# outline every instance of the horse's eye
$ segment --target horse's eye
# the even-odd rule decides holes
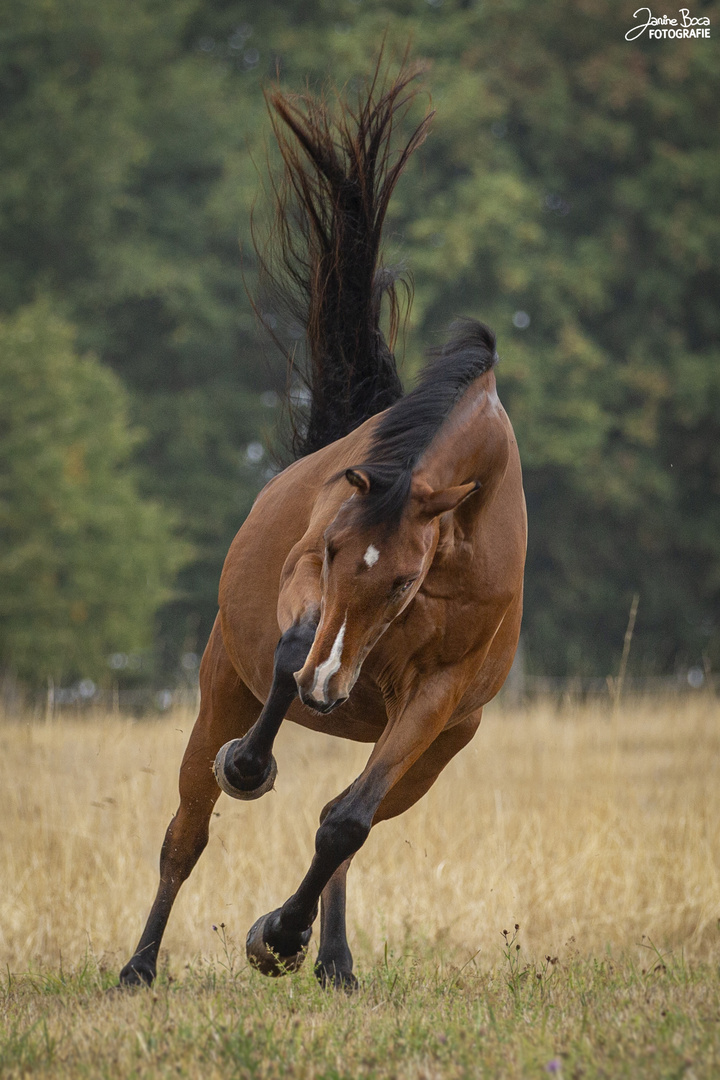
[[[408,591],[415,582],[416,578],[412,578],[410,579],[399,579],[394,583],[393,592],[397,594],[402,594]]]

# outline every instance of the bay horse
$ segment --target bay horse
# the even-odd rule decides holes
[[[220,581],[219,610],[200,668],[201,704],[179,773],[180,804],[162,843],[159,889],[136,951],[120,973],[121,986],[152,983],[159,947],[174,899],[207,843],[210,816],[221,791],[241,800],[257,799],[273,787],[277,769],[271,748],[284,718],[334,736],[375,744],[362,774],[322,810],[311,865],[292,897],[253,924],[247,938],[247,957],[263,974],[280,976],[302,964],[320,907],[320,940],[315,972],[322,984],[349,989],[357,985],[345,927],[346,874],[374,824],[402,813],[426,793],[446,765],[478,729],[483,707],[501,688],[514,659],[521,617],[526,521],[519,457],[512,427],[495,391],[495,339],[489,328],[467,317],[453,324],[448,342],[436,350],[414,389],[404,396],[392,354],[398,313],[394,276],[380,265],[381,231],[390,196],[409,157],[425,138],[432,113],[427,114],[398,153],[392,151],[392,134],[414,97],[416,71],[405,66],[389,85],[375,76],[355,109],[344,103],[333,113],[324,99],[270,93],[274,130],[283,157],[284,179],[276,183],[275,245],[260,255],[264,275],[306,327],[310,410],[303,427],[295,430],[295,461],[266,484],[230,547]],[[391,329],[387,341],[379,326],[383,299],[390,301]]]

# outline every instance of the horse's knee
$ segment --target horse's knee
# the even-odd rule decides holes
[[[320,858],[339,865],[358,851],[368,837],[373,819],[356,806],[339,803],[330,808],[322,821],[316,835],[316,852]]]
[[[275,674],[283,676],[289,679],[293,679],[294,673],[303,667],[314,641],[316,626],[315,622],[302,622],[292,626],[281,636],[275,651]]]

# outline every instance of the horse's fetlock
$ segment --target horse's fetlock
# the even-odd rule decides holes
[[[268,756],[254,752],[251,748],[245,747],[241,744],[232,759],[228,762],[226,767],[233,778],[256,778],[265,774],[269,766]]]
[[[274,918],[267,923],[269,934],[282,935],[301,935],[307,933],[314,923],[318,913],[318,905],[316,904],[309,914],[300,908],[294,910],[292,899],[274,913]]]
[[[283,929],[283,922],[279,909],[262,917],[255,922],[248,933],[246,941],[246,952],[251,965],[265,975],[276,977],[298,969],[303,963],[312,933],[311,927],[300,932],[294,931],[288,932]]]
[[[122,970],[119,977],[119,983],[121,987],[139,987],[143,986],[147,987],[151,986],[156,976],[156,970],[154,962],[135,956],[125,966]]]

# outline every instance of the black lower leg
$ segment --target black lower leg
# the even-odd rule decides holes
[[[272,750],[274,742],[289,706],[298,694],[294,673],[302,668],[314,640],[316,626],[315,622],[297,624],[284,633],[275,650],[273,677],[270,692],[265,705],[253,727],[232,749],[224,765],[227,778],[233,786],[241,790],[251,791],[259,787],[267,777],[272,766]]]
[[[370,831],[374,812],[380,799],[357,798],[350,794],[332,806],[316,834],[316,851],[307,874],[294,895],[279,909],[268,917],[263,936],[266,944],[282,955],[290,954],[304,941],[317,915],[321,894],[341,865],[350,860],[365,841]]]
[[[119,980],[121,986],[150,986],[156,977],[158,953],[176,892],[171,896],[161,887],[141,938],[132,957],[120,972]]]
[[[357,981],[353,973],[353,958],[347,941],[346,930],[346,878],[351,859],[347,859],[332,876],[322,893],[320,909],[320,943],[315,969],[316,976],[322,985],[350,990],[357,988]]]

